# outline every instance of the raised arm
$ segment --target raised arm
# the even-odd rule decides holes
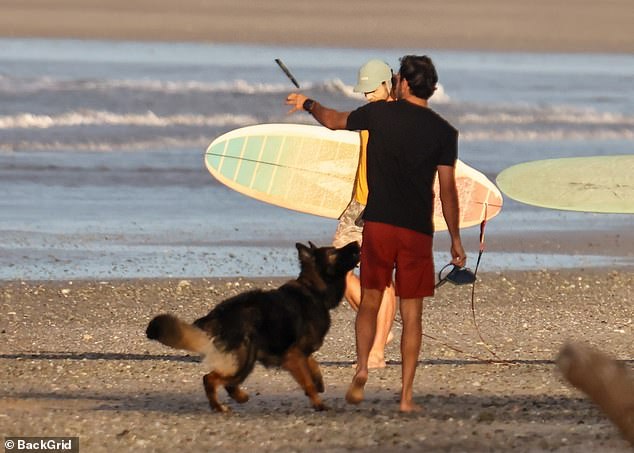
[[[462,267],[466,265],[466,255],[463,247],[461,241],[459,226],[459,201],[455,178],[455,171],[454,166],[440,165],[437,167],[440,190],[440,196],[443,214],[451,240],[451,247],[452,263]]]
[[[292,106],[291,110],[287,113],[293,113],[297,111],[304,110],[308,111],[319,123],[328,128],[334,130],[345,129],[346,127],[349,112],[340,112],[326,107],[313,100],[311,100],[304,95],[299,93],[290,93],[286,99],[286,104]],[[306,102],[307,109],[304,108]]]

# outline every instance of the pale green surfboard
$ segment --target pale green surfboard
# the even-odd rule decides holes
[[[205,154],[205,163],[208,170],[217,180],[236,191],[258,200],[282,207],[310,214],[333,218],[338,218],[350,201],[359,159],[360,141],[358,132],[334,131],[319,126],[292,124],[262,124],[242,128],[231,131],[215,139],[209,146]],[[456,180],[460,201],[460,227],[475,225],[498,214],[502,207],[502,196],[496,186],[481,173],[458,160],[456,167]],[[435,201],[434,222],[436,231],[446,229],[439,198]]]
[[[565,210],[604,213],[634,213],[634,155],[616,155],[542,160],[523,163],[508,168],[501,172],[496,179],[497,185],[504,194],[520,202],[541,207]]]

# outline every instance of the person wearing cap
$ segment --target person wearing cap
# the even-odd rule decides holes
[[[333,246],[340,248],[351,242],[356,241],[362,245],[362,214],[367,202],[368,192],[366,172],[366,149],[369,135],[367,130],[362,130],[360,134],[361,146],[359,160],[352,197],[351,201],[340,217],[333,240]],[[388,64],[378,59],[372,59],[359,68],[357,84],[352,91],[364,94],[369,102],[394,100],[391,95],[392,89],[392,70]],[[385,290],[377,316],[376,332],[369,355],[368,368],[381,368],[386,366],[384,352],[385,346],[393,337],[391,330],[396,310],[396,300],[393,283]],[[354,310],[358,311],[361,298],[361,288],[359,278],[355,275],[354,271],[350,271],[347,276],[344,296]]]
[[[364,399],[364,388],[368,378],[368,358],[376,328],[376,319],[384,290],[389,286],[395,269],[395,288],[400,300],[400,312],[403,324],[401,340],[402,371],[399,409],[405,413],[422,409],[413,401],[413,384],[421,346],[423,298],[433,296],[435,280],[432,247],[433,236],[434,180],[438,175],[440,200],[451,241],[450,251],[453,264],[463,267],[467,262],[459,231],[459,204],[455,176],[458,145],[458,130],[428,106],[428,100],[436,89],[438,77],[432,61],[428,56],[407,55],[402,58],[399,71],[395,78],[396,102],[371,102],[351,112],[340,112],[327,108],[299,93],[290,93],[285,104],[292,106],[290,113],[304,109],[323,125],[331,129],[368,130],[367,162],[368,198],[363,217],[364,221],[361,257],[361,277],[362,297],[355,324],[357,357],[357,366],[346,396],[347,403],[358,404]]]

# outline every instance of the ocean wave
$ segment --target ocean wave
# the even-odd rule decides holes
[[[197,136],[185,139],[181,138],[163,137],[152,140],[123,140],[119,142],[98,141],[94,140],[76,141],[65,141],[61,140],[47,141],[21,141],[14,143],[0,143],[0,152],[43,151],[63,151],[67,152],[78,151],[103,152],[116,151],[132,151],[173,149],[194,148],[205,149],[214,137]]]
[[[13,142],[0,142],[0,152],[39,151],[93,151],[98,152],[119,151],[123,150],[130,151],[190,148],[205,149],[217,134],[182,137],[162,136],[154,139],[130,138],[121,138],[117,141],[81,139],[64,139],[35,141],[21,140]],[[545,131],[541,130],[503,130],[499,131],[481,130],[467,130],[460,133],[460,142],[515,142],[566,141],[591,141],[634,140],[634,131],[628,130],[615,131],[611,130],[582,131],[558,130]]]
[[[40,115],[28,113],[6,116],[0,116],[0,129],[44,129],[56,127],[91,126],[143,126],[158,127],[181,126],[242,126],[257,123],[257,118],[249,115],[220,114],[212,115],[183,114],[160,116],[153,112],[120,114],[106,111],[88,110],[82,110],[63,113],[56,115]]]
[[[273,94],[284,93],[288,91],[287,84],[252,83],[242,80],[212,82],[190,81],[128,80],[110,80],[101,82],[85,82],[80,88],[88,90],[103,89],[128,89],[136,91],[149,91],[163,93],[186,93],[190,92],[211,93],[261,94]]]
[[[532,136],[548,136],[568,139],[601,138],[630,139],[634,133],[634,118],[622,114],[590,112],[583,113],[565,112],[534,112],[532,113],[504,113],[458,114],[456,124],[461,132],[461,137],[482,137],[488,139],[499,137],[525,137],[521,140],[532,140]],[[27,113],[0,116],[0,130],[45,129],[84,126],[125,126],[162,128],[175,127],[239,127],[266,122],[294,121],[314,125],[312,118],[296,116],[292,118],[260,118],[252,115],[236,114],[217,114],[207,115],[191,113],[168,115],[159,115],[151,111],[140,113],[118,113],[107,111],[86,109],[50,115]]]
[[[0,75],[0,92],[15,93],[31,93],[43,91],[57,92],[76,91],[92,91],[131,90],[137,92],[151,92],[169,94],[192,93],[223,93],[246,94],[283,94],[289,91],[289,83],[254,83],[239,79],[228,81],[208,82],[192,80],[174,81],[145,79],[141,80],[131,79],[87,79],[63,80],[46,77],[30,79],[15,79]],[[317,84],[306,83],[303,89],[310,89]]]
[[[458,116],[459,123],[463,125],[472,124],[480,125],[489,124],[508,125],[551,124],[590,125],[634,126],[634,117],[612,112],[599,112],[592,110],[586,110],[561,107],[563,108],[548,108],[524,112],[502,112],[468,113],[462,114]]]
[[[630,129],[625,128],[620,130],[604,129],[595,129],[591,130],[577,129],[532,129],[524,130],[516,129],[494,130],[460,130],[460,141],[498,141],[521,142],[556,141],[587,141],[634,140],[634,131]]]
[[[30,79],[18,79],[0,75],[0,92],[13,93],[29,93],[43,91],[89,91],[132,90],[138,92],[152,92],[168,94],[191,93],[265,94],[286,94],[290,89],[288,83],[254,83],[239,79],[231,81],[208,82],[192,80],[176,81],[159,80],[113,79],[87,79],[63,80],[46,77]],[[352,99],[364,100],[363,94],[353,92],[353,85],[347,84],[340,79],[336,78],[318,82],[307,82],[302,84],[302,91],[312,90],[341,95]],[[445,92],[444,87],[439,84],[437,90],[430,100],[439,103],[449,102],[449,97]]]
[[[252,83],[239,79],[231,81],[208,82],[191,80],[175,81],[143,79],[144,80],[128,79],[84,79],[64,80],[47,77],[28,79],[18,79],[0,75],[0,92],[19,93],[26,93],[42,91],[103,91],[120,89],[162,93],[185,93],[189,92],[255,94],[269,94],[284,93],[288,91],[288,83]]]

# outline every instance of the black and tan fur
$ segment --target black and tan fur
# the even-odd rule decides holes
[[[221,412],[228,411],[227,407],[218,401],[217,387],[223,386],[231,398],[240,403],[248,401],[248,394],[241,389],[240,385],[252,371],[257,361],[268,367],[275,366],[288,370],[308,396],[315,410],[326,409],[318,394],[324,391],[323,379],[317,362],[312,354],[320,348],[331,323],[329,310],[338,306],[344,293],[346,273],[356,267],[359,257],[359,247],[355,241],[342,248],[296,245],[301,266],[300,276],[272,291],[256,290],[243,293],[221,302],[205,316],[189,324],[169,314],[159,315],[150,322],[146,331],[147,337],[174,348],[198,352],[204,355],[204,365],[210,370],[203,378],[203,384],[211,408]]]

